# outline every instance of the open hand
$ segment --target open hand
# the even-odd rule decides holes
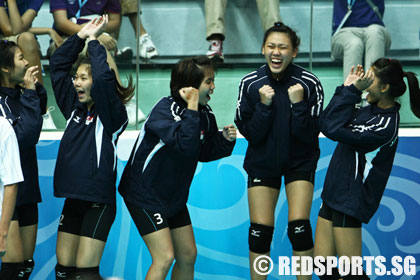
[[[104,32],[108,23],[108,15],[104,15],[102,16],[94,19],[90,21],[83,26],[81,30],[77,33],[80,38],[85,39],[89,37],[92,40],[94,40]]]

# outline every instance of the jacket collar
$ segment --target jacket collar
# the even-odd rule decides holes
[[[375,105],[371,105],[371,109],[373,113],[385,114],[386,113],[394,113],[399,111],[401,106],[399,103],[395,102],[395,106],[385,109],[380,108]]]
[[[272,73],[270,69],[269,68],[268,64],[265,64],[263,67],[265,73],[271,82],[276,83],[282,83],[291,79],[292,74],[293,70],[293,62],[291,62],[285,70],[283,78],[279,80],[275,79],[272,75]]]
[[[0,87],[0,92],[4,95],[6,95],[13,99],[17,99],[19,98],[21,93],[23,90],[23,88],[19,86],[17,86],[14,88]]]

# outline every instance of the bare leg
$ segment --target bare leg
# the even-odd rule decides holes
[[[301,180],[297,181],[294,181],[286,185],[286,192],[289,210],[288,217],[288,222],[299,220],[309,220],[311,207],[312,203],[313,193],[313,184],[308,181]],[[305,251],[293,251],[293,256],[313,256],[313,248]],[[300,280],[305,280],[312,279],[312,275],[300,275],[296,278]]]
[[[171,233],[169,228],[165,228],[158,231],[143,236],[143,240],[144,240],[147,246],[152,257],[152,264],[148,271],[145,280],[164,280],[173,262],[174,258],[174,250],[172,242]]]
[[[19,229],[19,225],[18,221],[14,220],[16,221],[11,221],[8,234],[7,241],[6,254],[1,258],[2,262],[9,263],[23,262],[24,260],[24,249],[21,234]]]
[[[76,267],[77,254],[80,238],[80,236],[72,234],[59,231],[57,237],[57,246],[56,250],[57,260],[58,263],[64,266],[71,267]]]
[[[267,226],[274,226],[274,213],[278,198],[279,190],[263,186],[256,186],[248,189],[248,199],[251,223],[255,223]],[[257,257],[261,255],[250,251],[249,255],[250,261],[250,271],[252,280],[265,280],[267,277],[259,274],[253,270],[253,266],[254,262]],[[269,251],[268,253],[264,255],[269,255]]]
[[[43,83],[42,70],[41,66],[39,49],[38,44],[33,34],[29,32],[25,32],[21,34],[20,34],[17,41],[18,45],[22,51],[24,58],[29,62],[29,66],[38,66],[39,71],[36,76],[38,80],[41,84]]]
[[[171,234],[173,242],[175,255],[175,262],[171,277],[172,280],[194,280],[194,266],[197,254],[197,252],[193,230],[191,225],[182,227],[171,230]]]
[[[90,238],[84,236],[80,236],[77,252],[77,256],[76,263],[77,268],[82,268],[95,267],[99,266],[105,245],[105,242],[96,239]]]

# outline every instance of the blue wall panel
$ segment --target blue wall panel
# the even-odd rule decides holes
[[[198,254],[195,270],[195,279],[207,280],[214,279],[232,280],[249,279],[248,249],[247,234],[249,225],[246,186],[247,175],[242,168],[247,142],[243,139],[239,139],[232,156],[212,163],[199,164],[191,189],[188,205],[197,242]],[[392,173],[379,210],[368,225],[363,227],[363,255],[383,255],[388,259],[395,255],[405,256],[412,255],[420,262],[420,224],[419,220],[420,204],[420,137],[401,137]],[[36,266],[32,280],[54,280],[56,230],[64,199],[53,198],[52,178],[59,141],[40,141],[37,148],[43,201],[39,208],[40,215],[37,245],[35,254]],[[149,254],[133,223],[121,198],[117,195],[117,216],[108,239],[101,265],[101,274],[108,277],[115,276],[128,280],[143,279],[151,262]],[[271,256],[275,259],[280,255],[290,256],[291,248],[287,236],[287,203],[285,193],[282,187],[276,212],[277,217]],[[316,176],[315,190],[311,218],[312,225],[315,230],[317,214],[321,203],[320,197],[323,181],[335,144],[327,138],[320,139],[321,155]],[[119,151],[118,173],[120,177],[135,139],[122,139],[119,143]],[[420,279],[420,276],[405,276],[391,277],[385,278],[403,280]],[[279,279],[275,268],[268,279]],[[296,279],[283,276],[281,279]]]

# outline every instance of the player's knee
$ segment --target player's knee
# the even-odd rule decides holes
[[[264,254],[269,252],[270,251],[270,247],[273,235],[274,227],[260,224],[252,223],[249,229],[249,247],[250,251],[251,251],[258,254]]]
[[[312,235],[312,231],[311,226],[309,220],[297,220],[289,222],[288,227],[288,236],[291,243],[294,251],[306,251],[312,249],[314,246]]]

